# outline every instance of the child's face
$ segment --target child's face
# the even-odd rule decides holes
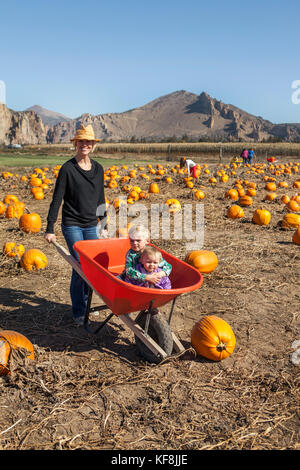
[[[157,255],[153,254],[146,254],[141,256],[141,262],[147,272],[151,273],[156,271],[155,270],[158,268],[160,261],[160,257],[157,253]]]
[[[132,249],[137,252],[142,251],[145,247],[148,241],[148,240],[144,238],[141,236],[137,236],[134,238],[130,238],[130,243],[131,249]]]

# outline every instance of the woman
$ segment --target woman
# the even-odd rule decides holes
[[[93,150],[95,143],[100,141],[95,138],[91,124],[86,127],[80,125],[73,139],[76,155],[62,165],[56,183],[48,214],[45,238],[49,243],[56,240],[54,228],[60,206],[63,200],[61,229],[71,254],[79,263],[79,255],[73,248],[74,243],[80,240],[97,239],[101,236],[105,235],[104,226],[106,222],[106,216],[104,188],[104,172],[102,166],[90,158],[90,154]],[[72,270],[70,289],[73,319],[78,325],[83,325],[88,294],[88,286],[76,271]],[[97,220],[100,219],[100,228]]]

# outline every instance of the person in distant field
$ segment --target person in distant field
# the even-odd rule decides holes
[[[162,271],[160,264],[162,261],[162,256],[160,251],[155,247],[149,245],[144,248],[140,257],[140,261],[136,264],[135,268],[138,272],[147,276],[148,275],[154,273],[158,273]],[[163,289],[171,289],[171,284],[170,280],[168,276],[164,275],[158,282],[152,282],[145,280],[135,279],[125,276],[124,281],[141,287],[145,287]]]
[[[191,175],[195,178],[197,178],[197,167],[196,163],[192,160],[190,159],[186,159],[186,157],[182,157],[180,160],[180,168],[184,168],[186,166],[188,170],[188,176],[192,176]]]
[[[252,162],[255,157],[255,154],[254,149],[250,149],[249,151],[248,149],[248,153],[247,164],[248,162],[251,166],[252,164]]]
[[[248,151],[247,149],[243,149],[240,156],[243,161],[243,164],[246,165],[248,158]]]
[[[100,139],[95,139],[94,131],[91,125],[86,126],[80,125],[76,132],[75,137],[71,140],[74,144],[76,153],[74,157],[64,163],[60,169],[57,179],[47,218],[47,227],[44,237],[48,243],[56,241],[54,229],[60,207],[63,200],[61,229],[69,249],[70,254],[80,263],[79,255],[73,248],[74,243],[80,240],[86,240],[97,239],[106,235],[106,210],[104,188],[104,171],[102,165],[90,158],[90,154],[93,150],[95,144]],[[79,325],[83,325],[84,321],[88,295],[88,285],[73,268],[70,287],[73,320]]]

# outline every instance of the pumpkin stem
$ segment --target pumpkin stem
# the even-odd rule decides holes
[[[227,343],[223,343],[221,340],[220,342],[216,348],[220,353],[222,351],[227,349],[226,348]]]

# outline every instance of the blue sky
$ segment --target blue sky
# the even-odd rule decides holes
[[[86,112],[97,114],[126,111],[143,105],[163,95],[179,90],[184,90],[197,94],[205,91],[213,97],[274,122],[300,122],[300,104],[292,103],[292,82],[300,79],[299,45],[300,41],[300,4],[298,0],[207,1],[195,0],[139,0],[84,0],[51,0],[11,0],[0,4],[0,79],[6,83],[6,104],[10,109],[23,110],[35,103],[74,118]]]

